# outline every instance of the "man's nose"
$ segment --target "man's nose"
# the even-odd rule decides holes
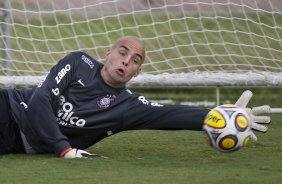
[[[124,57],[123,63],[125,66],[129,66],[128,65],[130,61],[130,58],[132,58],[128,55],[125,59]]]

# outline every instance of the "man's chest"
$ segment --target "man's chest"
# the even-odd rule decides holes
[[[126,104],[127,95],[122,92],[116,93],[110,90],[101,90],[101,88],[97,88],[94,86],[84,86],[77,84],[70,87],[72,88],[63,93],[59,97],[59,105],[57,113],[57,120],[59,124],[65,126],[69,125],[82,127],[110,120],[111,119],[119,119],[124,111]]]

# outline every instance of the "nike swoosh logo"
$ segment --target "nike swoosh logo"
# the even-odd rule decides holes
[[[21,104],[26,110],[28,107],[28,105],[24,102],[20,102],[20,106]]]
[[[85,86],[84,83],[83,84],[81,80],[83,79],[79,79],[78,82],[79,83],[83,86]]]

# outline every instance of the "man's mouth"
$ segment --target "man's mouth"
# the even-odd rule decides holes
[[[117,69],[117,71],[118,75],[123,76],[125,74],[125,70],[121,68]]]

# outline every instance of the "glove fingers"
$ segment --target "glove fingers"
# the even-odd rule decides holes
[[[245,90],[236,102],[235,105],[242,108],[245,108],[250,100],[253,94],[251,91],[247,90],[246,91]]]
[[[263,125],[253,122],[252,125],[252,129],[262,132],[266,132],[268,129],[268,127],[264,125]]]
[[[81,155],[81,158],[86,158],[90,159],[98,157],[103,158],[109,158],[107,157],[95,154],[89,153],[85,151],[82,151],[80,155]]]
[[[97,157],[97,155],[96,154],[82,153],[81,154],[81,158],[89,158],[89,159]]]
[[[253,116],[252,118],[253,122],[256,122],[264,124],[269,124],[271,120],[272,119],[268,116]]]
[[[253,114],[256,115],[268,113],[270,113],[271,109],[270,106],[266,105],[262,106],[252,108]]]
[[[257,142],[257,136],[252,132],[250,136],[250,139],[255,142],[256,140]]]
[[[76,156],[78,158],[86,158],[91,159],[99,156],[97,154],[93,154],[83,150],[78,150]]]

